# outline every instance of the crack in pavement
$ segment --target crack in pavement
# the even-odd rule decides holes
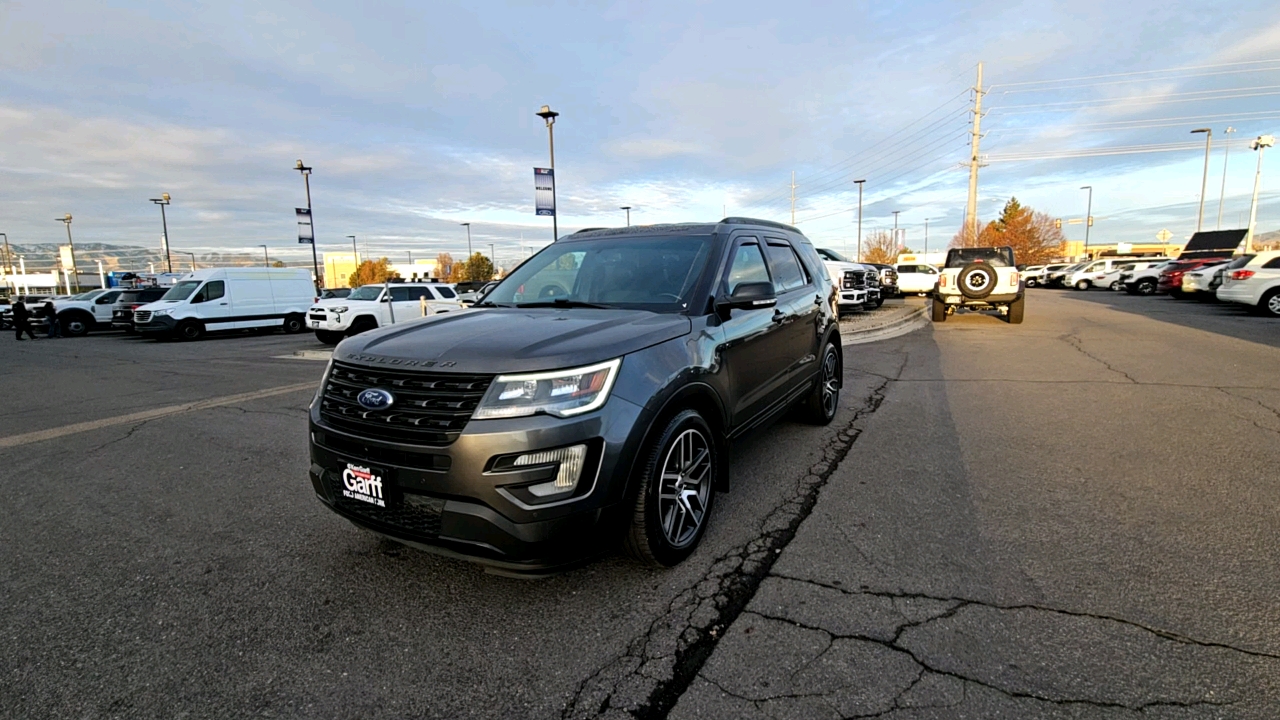
[[[99,451],[110,445],[129,439],[139,430],[151,421],[149,420],[144,420],[131,426],[125,434],[117,438],[108,441],[89,450],[88,453],[94,453]]]
[[[1090,353],[1083,348],[1081,344],[1083,341],[1077,336],[1073,334],[1066,334],[1059,338],[1082,354],[1106,367],[1107,369],[1124,377],[1132,384],[1141,384],[1126,372],[1115,367],[1106,361]]]
[[[722,553],[709,564],[708,569],[699,580],[672,599],[664,612],[651,621],[646,631],[632,640],[625,651],[580,682],[560,715],[564,719],[595,717],[613,710],[638,719],[664,718],[688,688],[714,650],[723,633],[745,609],[785,546],[793,539],[801,523],[810,515],[821,491],[862,433],[861,423],[880,408],[890,381],[886,380],[873,387],[864,403],[823,449],[823,456],[797,479],[794,494],[764,515],[755,538]],[[906,365],[905,357],[898,371],[899,377]]]

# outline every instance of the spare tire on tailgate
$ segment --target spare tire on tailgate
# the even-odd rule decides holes
[[[982,299],[990,295],[996,286],[998,278],[995,268],[986,263],[975,262],[967,264],[962,268],[957,277],[957,285],[964,296],[971,299]]]

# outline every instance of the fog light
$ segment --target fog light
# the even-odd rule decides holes
[[[514,460],[513,467],[523,467],[558,463],[559,467],[555,480],[530,486],[526,490],[536,497],[540,497],[569,492],[576,488],[583,466],[586,454],[586,444],[521,455]]]

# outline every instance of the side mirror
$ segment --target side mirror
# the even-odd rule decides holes
[[[391,302],[391,299],[390,295],[385,295],[381,298],[381,302],[387,302],[387,303]]]
[[[717,309],[724,313],[731,310],[738,309],[748,310],[755,309],[762,309],[776,306],[776,295],[772,283],[768,282],[750,282],[737,285],[732,294],[717,305]]]

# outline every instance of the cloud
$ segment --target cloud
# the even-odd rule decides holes
[[[490,99],[506,87],[506,82],[502,75],[483,65],[468,67],[455,64],[451,65],[435,65],[430,72],[434,77],[434,88],[444,97],[456,97],[460,96]]]
[[[682,156],[700,155],[706,152],[705,148],[698,143],[659,138],[630,138],[613,141],[606,144],[605,151],[614,156],[632,159],[647,160],[654,160]]]

